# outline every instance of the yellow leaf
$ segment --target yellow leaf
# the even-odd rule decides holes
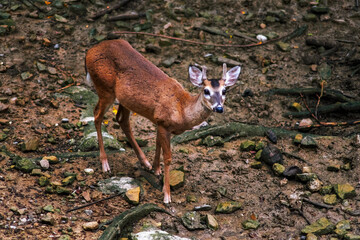
[[[106,126],[109,122],[108,120],[107,120],[105,120],[103,121]]]

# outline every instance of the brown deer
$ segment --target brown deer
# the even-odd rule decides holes
[[[141,164],[151,171],[151,165],[135,140],[130,127],[129,115],[132,111],[145,117],[157,125],[157,132],[155,158],[153,164],[155,175],[161,175],[160,160],[161,148],[163,152],[164,166],[164,203],[171,203],[169,179],[170,164],[172,159],[170,144],[171,134],[179,134],[203,122],[214,111],[223,114],[223,106],[225,99],[226,87],[235,84],[241,70],[239,65],[227,71],[225,63],[223,67],[223,75],[220,80],[206,78],[206,68],[202,66],[202,71],[194,66],[189,66],[189,79],[196,86],[201,87],[203,91],[196,96],[190,95],[175,79],[171,78],[139,53],[125,40],[109,40],[102,42],[88,50],[86,58],[87,79],[92,81],[99,97],[98,102],[94,110],[95,124],[99,145],[102,168],[104,172],[110,171],[107,157],[104,148],[101,130],[101,126],[104,115],[116,98],[120,102],[116,118],[135,152]]]

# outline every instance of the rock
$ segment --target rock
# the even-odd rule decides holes
[[[301,112],[303,108],[302,107],[299,103],[295,102],[293,102],[290,107],[291,110],[294,110],[298,112]]]
[[[59,159],[55,156],[45,156],[41,159],[43,160],[47,160],[50,164],[54,164],[59,163]]]
[[[71,193],[71,190],[60,186],[57,186],[55,190],[55,192],[59,195],[67,195]]]
[[[57,73],[57,69],[53,67],[47,67],[47,72],[52,75],[56,75]]]
[[[256,153],[254,158],[256,159],[254,160],[260,160],[261,159],[261,155],[263,150],[258,150],[260,151],[256,151],[258,152]]]
[[[90,175],[94,174],[94,170],[90,168],[86,168],[85,170],[84,168],[84,172],[88,175]]]
[[[302,173],[302,171],[299,167],[295,166],[291,166],[287,168],[283,171],[282,175],[288,179],[292,179],[296,177],[297,175]]]
[[[188,238],[183,238],[169,234],[170,233],[161,230],[155,229],[148,229],[148,230],[137,233],[136,234],[132,233],[131,235],[131,239],[142,240],[158,240],[162,239],[171,240],[192,240]]]
[[[32,170],[30,174],[30,175],[35,176],[41,176],[42,174],[42,173],[41,169],[36,168]]]
[[[271,144],[268,144],[262,151],[261,156],[261,160],[270,166],[271,166],[275,163],[278,163],[283,164],[283,159],[281,151],[278,148]]]
[[[347,233],[344,237],[345,240],[360,240],[360,235],[356,235],[349,233]]]
[[[314,179],[317,179],[317,175],[314,173],[301,173],[303,174],[298,174],[297,173],[296,178],[303,182],[307,182]]]
[[[256,162],[252,162],[250,166],[251,166],[251,168],[257,169],[261,169],[262,165],[263,164],[259,161],[254,161]]]
[[[245,140],[247,141],[242,142],[240,146],[240,150],[243,151],[250,151],[254,150],[256,145],[255,146],[255,142],[250,140]]]
[[[55,225],[55,219],[49,212],[48,214],[41,218],[41,222],[45,224],[51,225]]]
[[[185,181],[185,173],[183,171],[177,170],[172,170],[169,175],[170,179],[170,187],[173,189],[177,189],[183,186]]]
[[[259,141],[256,145],[255,147],[255,151],[258,151],[264,148],[265,147],[265,143],[263,141]]]
[[[329,194],[332,192],[333,188],[333,186],[331,185],[326,185],[328,186],[323,186],[320,190],[320,194],[324,195]]]
[[[129,189],[130,190],[126,191],[125,196],[125,200],[134,205],[138,205],[140,201],[140,191],[141,191],[140,187],[135,187],[137,188]]]
[[[202,141],[201,144],[209,147],[216,146],[223,146],[224,144],[224,140],[219,136],[209,136],[205,137]]]
[[[219,226],[218,222],[217,221],[213,215],[209,214],[207,214],[206,217],[206,221],[208,228],[212,229],[213,230],[218,230]]]
[[[43,210],[47,212],[54,212],[54,207],[51,205],[47,205],[43,207]]]
[[[211,205],[205,204],[200,206],[196,206],[192,209],[195,211],[208,211],[212,209]]]
[[[312,233],[318,235],[323,235],[331,233],[335,227],[335,225],[326,218],[322,217],[324,218],[321,218],[314,223],[305,227],[305,228],[300,231],[305,234],[310,233]]]
[[[339,172],[341,167],[340,164],[336,164],[328,166],[327,165],[327,170],[330,171],[335,172]]]
[[[24,81],[27,80],[31,79],[33,76],[33,74],[29,72],[22,72],[24,73],[20,73],[22,74],[20,75],[22,80]]]
[[[323,199],[324,203],[331,205],[335,205],[337,201],[337,198],[335,194],[327,194],[325,195],[324,195]]]
[[[129,190],[136,188],[141,186],[135,181],[135,179],[128,177],[112,177],[107,179],[101,180],[98,183],[98,184],[100,191],[106,194],[119,193],[124,193]]]
[[[254,220],[246,220],[242,222],[242,225],[245,230],[252,229],[257,229],[260,225],[260,223],[258,221]]]
[[[302,118],[299,124],[299,127],[307,127],[312,125],[315,123],[309,118],[304,118],[303,120]]]
[[[161,62],[161,65],[167,68],[171,67],[175,62],[177,58],[177,56],[170,56],[166,58]]]
[[[310,180],[307,184],[307,188],[312,192],[318,192],[321,188],[323,183],[318,179],[317,178]]]
[[[347,183],[345,184],[334,184],[333,187],[336,194],[340,199],[345,199],[352,198],[356,196],[356,193],[354,187]]]
[[[341,166],[341,168],[342,170],[347,171],[351,170],[352,169],[351,164],[352,163],[347,163]]]
[[[66,178],[62,180],[62,184],[65,186],[72,184],[74,182],[76,178],[76,176],[70,176],[66,177]]]
[[[242,208],[242,203],[233,201],[226,201],[228,202],[223,202],[218,204],[215,210],[215,213],[232,213]]]
[[[191,211],[193,212],[186,212],[181,218],[183,225],[189,230],[199,230],[207,228],[201,220],[201,216],[195,211]]]
[[[275,175],[280,176],[282,175],[285,170],[285,168],[282,164],[276,163],[274,165],[273,163],[272,169],[275,174]]]
[[[32,139],[27,140],[22,144],[21,145],[21,151],[24,152],[36,151],[38,149],[39,143],[39,139],[34,137],[35,138],[30,138]]]
[[[319,19],[318,18],[315,14],[311,13],[308,13],[303,17],[304,21],[309,22],[315,22]]]
[[[46,66],[43,64],[39,62],[37,62],[36,65],[40,73],[41,72],[45,72],[46,70]]]
[[[308,233],[306,236],[306,240],[318,240],[317,236],[316,235],[312,233]]]
[[[329,12],[329,8],[324,6],[315,6],[311,8],[311,12],[318,14],[325,14]]]
[[[196,196],[192,195],[188,195],[187,197],[186,195],[186,201],[189,203],[193,202],[197,202],[197,200]]]
[[[316,148],[318,146],[316,141],[310,136],[305,136],[301,141],[301,146],[312,148]]]
[[[47,169],[48,169],[50,165],[48,160],[44,159],[42,159],[42,161],[41,159],[39,163],[42,168]]]
[[[68,20],[60,15],[56,14],[55,13],[54,17],[57,22],[66,23],[68,22]]]
[[[98,229],[99,225],[97,221],[93,221],[91,222],[87,222],[82,225],[83,229],[86,231],[92,231]]]
[[[291,51],[291,47],[290,44],[280,41],[276,43],[276,46],[283,52],[287,52]]]
[[[336,229],[334,231],[340,238],[345,237],[343,236],[348,233],[346,232],[351,229],[350,221],[348,220],[341,220],[343,221],[339,221],[336,225]]]
[[[22,158],[18,160],[17,159],[15,166],[15,168],[21,171],[26,173],[30,173],[33,169],[38,168],[34,160],[26,158]]]
[[[318,68],[319,76],[320,74],[321,79],[326,80],[330,79],[332,72],[331,66],[326,63],[322,63]]]
[[[241,63],[232,59],[224,57],[220,57],[222,56],[218,57],[217,58],[217,63],[224,64],[222,63],[226,63],[228,66],[233,67],[233,66],[237,66],[241,65]]]
[[[49,179],[47,177],[43,176],[41,176],[38,180],[39,185],[41,186],[45,186],[49,184]]]
[[[12,16],[10,14],[2,11],[0,11],[0,19],[8,19]]]
[[[266,131],[265,134],[270,141],[275,144],[277,143],[277,137],[275,133],[270,129]]]
[[[302,138],[303,140],[303,135],[301,134],[296,134],[296,136],[294,138],[294,144],[297,145],[301,144]]]

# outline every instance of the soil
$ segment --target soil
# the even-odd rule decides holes
[[[282,117],[292,103],[299,102],[303,108],[329,105],[338,101],[328,97],[291,95],[287,96],[267,95],[266,91],[277,88],[321,88],[320,67],[326,64],[331,67],[331,75],[325,79],[324,87],[336,90],[356,101],[360,99],[360,72],[353,71],[360,67],[359,42],[360,17],[352,1],[328,1],[329,13],[315,15],[315,21],[306,22],[302,17],[311,11],[311,1],[248,1],[149,1],[132,1],[109,15],[115,15],[130,11],[144,12],[152,9],[151,28],[144,31],[210,43],[231,44],[250,44],[255,42],[233,36],[214,35],[194,28],[204,24],[210,27],[216,27],[230,34],[235,30],[258,35],[273,32],[282,37],[305,24],[309,25],[306,33],[289,41],[291,51],[283,52],[273,43],[248,48],[212,47],[173,41],[171,46],[159,46],[164,39],[139,35],[121,35],[137,50],[171,77],[175,78],[187,89],[194,94],[200,91],[188,81],[187,67],[191,64],[207,65],[209,78],[221,77],[222,63],[214,60],[214,56],[236,60],[241,63],[242,71],[237,84],[228,91],[224,114],[212,114],[207,123],[213,125],[236,121],[257,125],[295,129],[301,119]],[[49,11],[50,15],[20,1],[2,1],[0,10],[8,12],[16,23],[15,30],[0,37],[0,101],[0,129],[9,136],[0,143],[13,153],[25,157],[34,158],[75,151],[84,132],[76,128],[66,129],[61,126],[62,119],[67,118],[71,124],[77,124],[83,107],[61,94],[72,78],[77,85],[86,86],[84,60],[87,49],[98,43],[94,37],[106,36],[112,31],[123,30],[114,23],[106,21],[106,16],[92,21],[89,17],[108,6],[113,6],[116,1],[79,1],[65,0],[62,8],[54,8],[55,1],[35,1],[37,6]],[[161,225],[162,229],[183,237],[202,239],[300,239],[301,231],[307,224],[306,219],[312,222],[324,216],[334,223],[347,218],[352,221],[352,233],[360,235],[359,217],[344,213],[343,208],[360,209],[359,197],[336,203],[333,209],[324,210],[300,201],[295,195],[305,194],[313,201],[322,202],[322,194],[309,192],[306,184],[274,175],[270,167],[264,165],[259,169],[250,168],[256,153],[240,151],[239,146],[244,140],[269,141],[265,136],[234,139],[221,147],[205,147],[194,141],[172,147],[173,158],[172,169],[183,167],[186,173],[185,186],[171,192],[173,201],[168,207],[162,203],[163,195],[142,178],[135,154],[127,144],[126,151],[108,155],[113,175],[124,175],[137,178],[145,189],[140,203],[154,203],[169,210],[176,216],[181,216],[195,206],[209,204],[214,208],[201,214],[213,214],[220,225],[219,231],[205,230],[189,231],[175,218],[162,213],[154,213],[137,223],[133,231],[139,231],[143,225]],[[65,158],[48,170],[52,181],[61,182],[66,172],[78,173],[77,179],[70,187],[73,194],[65,195],[48,194],[38,183],[39,177],[17,171],[8,155],[0,153],[0,239],[56,239],[67,234],[72,239],[97,239],[103,231],[84,231],[82,225],[89,221],[104,222],[132,207],[121,196],[84,208],[93,211],[89,215],[83,209],[69,213],[65,211],[87,203],[83,196],[89,196],[88,201],[94,201],[108,196],[98,191],[97,182],[110,176],[101,172],[99,157]],[[350,183],[360,194],[359,161],[359,125],[340,126],[311,128],[310,133],[327,137],[317,138],[318,147],[310,149],[294,145],[292,138],[279,138],[276,146],[282,150],[299,156],[307,162],[284,156],[284,166],[310,166],[324,185]],[[132,114],[131,121],[135,137],[149,141],[145,154],[153,160],[155,153],[156,126],[138,114]],[[317,115],[318,120],[324,122],[345,122],[359,120],[360,113],[343,111]],[[230,200],[243,202],[243,208],[231,214],[214,214],[216,203]],[[336,42],[338,46],[333,52],[322,54],[329,49],[307,45],[305,39],[315,37]],[[106,115],[108,132],[120,140],[125,138],[110,109]],[[42,208],[50,203],[54,208],[55,225],[44,224],[39,220],[47,214]],[[23,152],[20,147],[25,141],[36,138],[40,142],[36,151]],[[243,230],[242,221],[255,218],[261,223],[257,230]],[[351,163],[351,170],[327,171],[329,165]],[[83,3],[88,14],[70,12],[70,5]],[[39,72],[37,62],[56,69],[56,73]],[[123,21],[131,25],[146,23],[146,18]],[[164,67],[163,61],[174,56],[176,61],[169,67]],[[66,17],[67,23],[55,21],[54,13]],[[25,81],[19,76],[26,71],[34,75]],[[150,44],[158,47],[155,54],[146,50]],[[272,23],[266,16],[283,16],[285,16]],[[94,175],[85,175],[84,168],[95,169]],[[196,202],[187,202],[187,196],[196,196]],[[253,96],[242,95],[246,89],[252,92]],[[317,60],[308,65],[309,57]],[[21,5],[16,10],[10,10],[16,4]],[[21,214],[15,209],[25,209],[25,213]],[[330,239],[329,234],[320,239]],[[248,14],[255,14],[247,21]],[[226,188],[226,194],[219,194]]]

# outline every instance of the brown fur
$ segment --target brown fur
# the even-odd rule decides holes
[[[107,159],[102,140],[101,129],[101,124],[104,115],[108,108],[114,101],[116,97],[120,104],[117,118],[121,127],[128,138],[141,163],[150,169],[152,167],[137,144],[130,129],[129,116],[130,111],[135,112],[147,118],[158,126],[157,135],[154,168],[156,175],[161,173],[159,160],[162,148],[165,162],[164,171],[165,178],[164,189],[164,202],[170,202],[169,171],[169,166],[171,161],[170,138],[170,134],[179,134],[201,123],[210,115],[211,111],[205,104],[202,94],[195,96],[191,96],[176,80],[169,77],[163,72],[139,53],[131,47],[129,43],[123,40],[109,40],[101,43],[95,46],[88,51],[86,57],[86,67],[93,81],[94,85],[99,97],[99,101],[94,111],[95,121],[95,125],[97,129],[100,152],[100,158],[102,162],[104,171],[109,171]]]

